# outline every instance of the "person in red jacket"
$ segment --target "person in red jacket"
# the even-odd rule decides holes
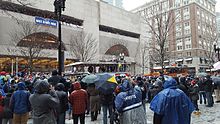
[[[73,122],[74,124],[78,124],[78,118],[80,118],[80,124],[85,124],[85,113],[87,109],[88,96],[86,91],[82,89],[81,90],[81,86],[79,82],[75,82],[74,84],[73,82],[74,91],[70,94],[69,99],[70,103],[72,106],[72,112]]]

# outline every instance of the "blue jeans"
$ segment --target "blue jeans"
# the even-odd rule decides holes
[[[214,103],[212,95],[212,92],[206,92],[207,101],[208,103],[208,107],[212,107]]]
[[[103,114],[103,124],[107,124],[107,117],[108,119],[107,114],[107,108],[109,110],[110,122],[110,124],[113,124],[113,116],[114,116],[112,111],[113,109],[113,105],[104,105],[102,106]]]
[[[65,113],[60,113],[57,120],[57,124],[65,124]]]
[[[204,104],[206,104],[206,92],[205,91],[201,91],[200,90],[199,95],[200,104],[202,104],[203,99],[204,100]]]

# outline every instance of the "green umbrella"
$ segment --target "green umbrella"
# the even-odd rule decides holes
[[[199,77],[206,77],[208,74],[204,72],[201,72],[196,75]]]
[[[93,74],[89,74],[91,75],[86,75],[81,81],[84,83],[90,84],[95,83],[95,81],[97,78],[97,76]]]

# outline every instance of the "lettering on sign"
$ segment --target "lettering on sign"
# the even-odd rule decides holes
[[[57,27],[57,21],[56,20],[48,19],[40,17],[35,17],[35,23],[37,24],[44,25],[48,26]]]

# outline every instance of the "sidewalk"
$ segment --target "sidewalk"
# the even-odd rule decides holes
[[[220,124],[220,103],[215,103],[213,107],[210,108],[205,106],[204,104],[199,104],[199,108],[201,112],[201,115],[196,115],[192,113],[191,118],[191,124]],[[153,124],[153,113],[149,108],[149,104],[150,103],[146,104],[147,112],[146,111],[147,124]],[[98,119],[96,121],[92,122],[90,118],[90,115],[86,115],[85,123],[88,124],[102,124],[102,111],[101,114],[98,115]],[[66,124],[73,124],[73,120],[66,119]],[[28,124],[32,124],[32,120],[31,118],[28,122]]]

